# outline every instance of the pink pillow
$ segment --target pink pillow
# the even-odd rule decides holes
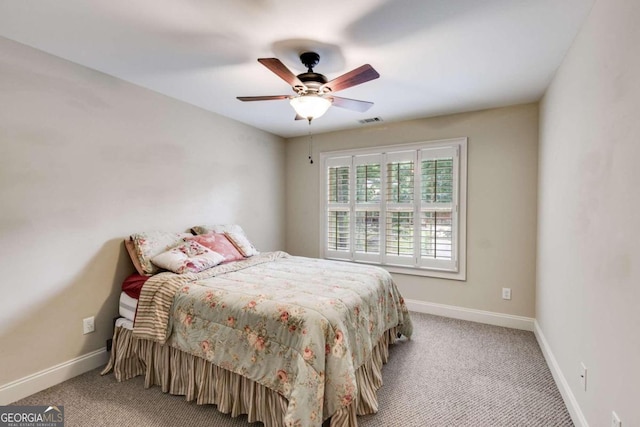
[[[209,233],[207,234],[187,237],[183,240],[188,241],[194,241],[224,256],[225,262],[234,261],[244,259],[243,255],[238,250],[223,233]]]

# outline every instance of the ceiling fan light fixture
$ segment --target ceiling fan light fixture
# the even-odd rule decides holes
[[[314,94],[307,94],[292,98],[289,102],[298,115],[308,120],[316,119],[324,115],[331,105],[332,104],[331,100]]]
[[[360,112],[366,112],[374,103],[370,102],[334,96],[333,93],[376,79],[381,76],[368,63],[328,81],[324,75],[314,72],[313,68],[318,63],[320,56],[313,52],[305,52],[299,56],[301,61],[308,68],[307,72],[297,75],[292,73],[278,58],[257,58],[259,62],[291,86],[296,95],[292,96],[283,95],[263,96],[248,96],[236,97],[241,101],[260,101],[289,99],[291,105],[296,112],[295,120],[307,119],[310,125],[312,120],[320,117],[325,114],[329,107],[334,106]]]

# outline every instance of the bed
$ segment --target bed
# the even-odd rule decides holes
[[[381,368],[388,356],[388,347],[401,335],[411,337],[411,320],[403,300],[388,272],[373,266],[291,256],[283,252],[257,253],[196,271],[179,273],[158,271],[143,281],[138,298],[121,298],[121,313],[135,313],[135,320],[123,318],[116,322],[110,361],[102,374],[112,371],[120,382],[138,375],[145,375],[145,387],[159,384],[165,392],[181,395],[200,404],[216,404],[219,411],[233,415],[247,414],[249,422],[260,421],[267,426],[319,426],[328,420],[333,427],[356,427],[358,415],[377,412],[376,390],[382,385]]]

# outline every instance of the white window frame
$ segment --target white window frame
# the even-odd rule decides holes
[[[378,265],[394,273],[442,278],[466,281],[466,241],[467,169],[467,137],[460,138],[358,149],[324,152],[320,153],[320,207],[321,211],[320,232],[320,253],[323,258]],[[416,162],[414,166],[414,212],[420,214],[422,208],[426,206],[421,200],[420,194],[421,164],[423,154],[441,151],[455,153],[453,171],[455,183],[453,191],[454,197],[452,204],[452,244],[453,260],[444,262],[437,260],[420,258],[420,221],[414,219],[414,257],[406,258],[386,255],[386,212],[389,207],[384,194],[386,190],[386,165],[390,159],[400,159],[407,156],[406,152],[414,152]],[[366,158],[381,158],[381,181],[382,200],[380,204],[380,255],[359,253],[355,253],[355,214],[356,210],[355,187],[356,165],[366,163]],[[329,251],[327,245],[328,204],[327,168],[339,165],[350,166],[350,184],[349,203],[343,205],[350,208],[350,252]]]

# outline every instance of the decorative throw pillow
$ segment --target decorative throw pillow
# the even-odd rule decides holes
[[[134,245],[136,254],[142,270],[142,274],[151,275],[158,273],[160,269],[152,263],[151,259],[157,255],[164,252],[180,243],[182,239],[192,235],[185,233],[175,233],[159,231],[152,231],[150,232],[139,233],[131,235],[131,239]]]
[[[139,275],[146,275],[141,265],[136,252],[135,246],[133,242],[130,237],[124,240],[125,247],[136,270]]]
[[[242,255],[246,257],[250,257],[259,254],[259,253],[253,245],[249,240],[244,233],[232,232],[225,232],[224,234],[235,247],[239,250]]]
[[[187,237],[183,240],[188,241],[195,241],[203,246],[224,256],[225,263],[226,262],[238,260],[245,258],[227,238],[224,234],[218,233],[211,233],[207,234]]]
[[[220,254],[209,249],[194,241],[184,241],[183,243],[167,251],[153,257],[152,262],[158,266],[178,274],[189,273],[196,273],[212,267],[219,264],[224,261],[224,257]]]

